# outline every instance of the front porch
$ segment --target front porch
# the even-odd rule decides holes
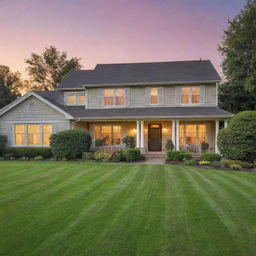
[[[72,125],[72,129],[81,129],[88,130],[92,137],[93,142],[92,147],[97,150],[108,151],[116,151],[126,147],[122,142],[122,138],[126,136],[133,136],[136,141],[136,147],[141,149],[142,154],[148,156],[161,156],[165,155],[166,148],[165,147],[168,139],[171,139],[174,145],[176,150],[188,151],[194,155],[201,155],[201,143],[206,141],[209,145],[208,151],[218,152],[217,143],[217,138],[220,127],[221,126],[227,127],[227,120],[183,120],[173,119],[171,120],[150,120],[114,121],[74,121]],[[94,142],[99,139],[103,139],[106,144],[98,149]]]

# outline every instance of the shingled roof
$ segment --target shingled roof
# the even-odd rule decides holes
[[[195,60],[193,61],[184,61],[162,62],[136,63],[103,64],[98,64],[94,70],[79,70],[70,72],[61,82],[58,87],[58,89],[64,89],[73,88],[82,89],[84,84],[89,87],[114,85],[116,86],[131,85],[160,84],[198,83],[212,83],[220,81],[221,79],[211,62],[208,60]]]

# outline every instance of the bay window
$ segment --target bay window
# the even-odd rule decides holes
[[[115,125],[98,125],[94,127],[94,134],[95,140],[99,139],[103,139],[105,143],[105,145],[120,145],[121,143],[121,126]]]
[[[18,124],[14,126],[14,144],[18,146],[49,146],[50,138],[52,134],[52,125],[50,124]]]
[[[125,105],[125,90],[124,88],[116,89],[118,88],[113,88],[111,89],[104,89],[103,94],[103,98],[104,98],[103,102],[104,106],[108,107],[115,106],[121,106]]]
[[[194,86],[192,87],[181,87],[181,104],[200,104],[201,93],[201,89],[200,86]]]

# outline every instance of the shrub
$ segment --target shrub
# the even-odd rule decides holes
[[[167,156],[167,161],[175,161],[176,160],[176,156],[181,153],[183,153],[181,151],[169,150],[166,152]]]
[[[102,161],[105,162],[109,161],[109,160],[111,156],[111,154],[107,152],[100,151],[96,151],[94,154],[94,159],[98,161]]]
[[[90,160],[94,159],[94,153],[92,152],[83,152],[82,155],[82,159],[85,160]]]
[[[4,154],[7,142],[7,136],[1,135],[0,136],[0,156],[4,156],[2,155]]]
[[[168,139],[165,146],[166,150],[173,150],[174,149],[174,145],[171,139]]]
[[[122,141],[126,146],[126,147],[131,149],[135,148],[136,145],[135,138],[131,136],[127,136],[123,138]]]
[[[221,168],[223,165],[221,161],[213,161],[210,163],[210,167],[211,166],[215,168]]]
[[[246,162],[241,162],[240,165],[243,169],[244,168],[249,169],[253,167],[253,164]]]
[[[205,161],[211,161],[209,162],[215,161],[219,161],[221,160],[221,156],[219,154],[212,152],[205,152],[207,153],[203,153],[200,158],[200,160]]]
[[[18,160],[27,161],[31,159],[28,157],[23,156],[23,157],[18,158]]]
[[[179,161],[190,160],[192,159],[192,155],[189,153],[181,152],[175,156],[175,160]]]
[[[119,162],[123,160],[123,156],[121,151],[117,151],[119,152],[115,152],[111,155],[110,160],[112,162]]]
[[[136,161],[141,159],[141,156],[140,149],[131,149],[127,148],[129,149],[125,149],[124,148],[123,153],[127,162],[129,162]]]
[[[5,156],[6,161],[7,160],[11,160],[11,158],[14,158],[12,153],[6,153]]]
[[[197,165],[197,161],[193,160],[187,160],[189,161],[184,161],[184,165],[189,165],[187,166],[192,165]]]
[[[240,165],[241,163],[241,161],[239,160],[231,160],[225,159],[227,160],[222,160],[222,164],[223,162],[224,167],[229,168],[232,166],[230,165]]]
[[[228,128],[223,129],[219,132],[218,141],[218,146],[222,155],[226,158],[234,160],[241,160],[251,162],[256,158],[256,111],[244,111],[236,115],[231,119]]]
[[[38,156],[34,157],[35,162],[36,161],[40,161],[44,160],[44,157],[42,156]]]
[[[58,159],[66,158],[67,159],[73,159],[80,158],[83,152],[88,152],[90,148],[91,144],[91,137],[89,133],[89,132],[81,130],[65,130],[67,131],[62,131],[56,134],[53,134],[50,139],[50,144],[52,148],[53,155]]]
[[[241,168],[241,166],[239,165],[234,164],[230,166],[232,167],[231,168],[234,170],[240,170]]]
[[[100,147],[105,145],[105,143],[104,139],[96,139],[95,141],[95,145],[96,147]]]
[[[208,150],[209,146],[210,145],[206,142],[202,142],[201,145],[201,150],[202,152],[206,152]]]
[[[208,161],[202,160],[204,161],[199,161],[199,164],[202,165],[209,165],[210,163],[210,161]]]
[[[52,153],[50,147],[10,147],[6,149],[6,153],[7,153],[5,156],[8,154],[17,159],[24,157],[33,158],[37,156],[42,156],[47,159],[48,157],[49,159],[52,155]]]

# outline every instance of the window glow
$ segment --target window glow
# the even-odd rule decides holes
[[[67,96],[67,98],[68,104],[73,105],[75,104],[75,96],[74,95],[71,95]]]
[[[50,137],[52,134],[52,125],[46,124],[48,125],[43,125],[42,127],[42,131],[43,145],[49,145],[50,143]]]
[[[25,125],[15,125],[15,145],[24,145],[25,143]]]
[[[151,104],[153,105],[158,104],[158,88],[151,88],[150,91],[150,104]]]
[[[122,89],[105,89],[104,92],[103,96],[104,98],[104,106],[112,106],[116,105],[117,106],[121,105],[125,105],[125,89],[121,88]]]
[[[121,143],[121,126],[104,125],[102,126],[95,126],[94,129],[94,134],[95,140],[98,139],[103,139],[106,145],[120,145]]]
[[[200,100],[201,90],[199,86],[195,87],[181,87],[181,103],[184,104],[200,104]]]
[[[84,105],[86,102],[86,96],[84,95],[79,95],[77,96],[78,100],[78,104],[80,105]]]
[[[28,125],[28,145],[38,145],[42,144],[40,142],[40,125]]]

